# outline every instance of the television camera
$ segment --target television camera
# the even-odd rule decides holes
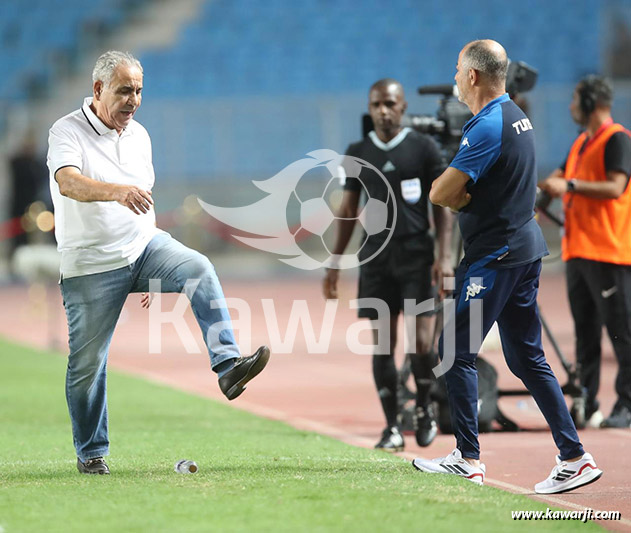
[[[452,160],[459,148],[463,125],[473,116],[466,105],[458,101],[456,85],[446,84],[444,85],[431,85],[419,87],[417,92],[422,95],[438,95],[442,96],[435,116],[419,114],[407,114],[403,117],[402,126],[411,128],[434,137],[441,148],[443,155],[447,161]],[[511,61],[508,66],[506,88],[511,98],[530,90],[535,86],[538,74],[537,70],[523,62],[515,62]],[[366,113],[362,120],[363,137],[367,135],[373,128],[372,118]]]

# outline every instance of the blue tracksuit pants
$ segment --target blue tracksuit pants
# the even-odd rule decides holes
[[[457,269],[454,298],[455,312],[449,318],[439,342],[439,352],[442,360],[445,356],[444,347],[455,347],[452,367],[445,375],[447,385],[452,421],[458,449],[462,452],[463,457],[479,459],[480,453],[478,438],[478,389],[476,359],[480,347],[478,343],[486,336],[494,322],[498,323],[505,359],[510,369],[524,384],[535,400],[550,428],[562,460],[580,456],[584,452],[558,382],[545,358],[542,346],[540,317],[536,303],[541,269],[541,260],[526,265],[503,269],[489,268],[496,258],[495,254],[473,264],[463,261]],[[455,341],[445,343],[444,336],[454,329],[449,327],[449,320],[455,320]]]

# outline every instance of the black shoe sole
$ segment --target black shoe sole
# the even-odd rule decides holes
[[[244,377],[232,386],[225,394],[228,400],[234,400],[243,393],[246,388],[247,383],[255,377],[264,369],[268,362],[270,357],[270,350],[266,347],[262,347],[261,352],[257,360],[250,368]]]
[[[595,482],[601,478],[603,474],[603,472],[601,472],[598,476],[591,480],[587,482],[577,486],[563,490],[552,493],[537,493],[540,494],[546,495],[555,494],[560,494],[573,491],[591,484]]]

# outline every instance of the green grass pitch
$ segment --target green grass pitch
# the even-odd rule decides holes
[[[597,525],[572,522],[513,522],[510,510],[545,510],[546,505],[489,487],[478,487],[464,480],[419,474],[407,461],[376,451],[356,448],[316,434],[296,430],[283,423],[266,420],[199,397],[113,372],[109,372],[109,391],[111,454],[108,460],[111,476],[88,476],[77,473],[64,392],[65,358],[56,353],[42,352],[0,340],[0,532],[80,532],[335,531],[450,531],[541,531],[589,530]],[[198,474],[184,475],[173,472],[174,462],[183,458],[196,460],[200,468]],[[217,386],[209,370],[209,387]]]

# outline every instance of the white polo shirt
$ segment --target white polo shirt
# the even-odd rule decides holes
[[[98,181],[121,184],[134,185],[146,190],[152,190],[155,178],[152,162],[151,140],[144,127],[132,120],[119,136],[116,130],[106,127],[89,108],[93,98],[86,98],[81,109],[71,113],[60,119],[50,129],[47,162],[50,174],[50,186],[55,212],[55,233],[61,257],[61,275],[67,278],[109,271],[129,265],[139,257],[151,239],[160,231],[155,226],[155,212],[152,207],[148,213],[137,215],[116,201],[90,202],[80,202],[61,195],[54,175],[60,168],[71,166],[78,168],[83,175]]]

